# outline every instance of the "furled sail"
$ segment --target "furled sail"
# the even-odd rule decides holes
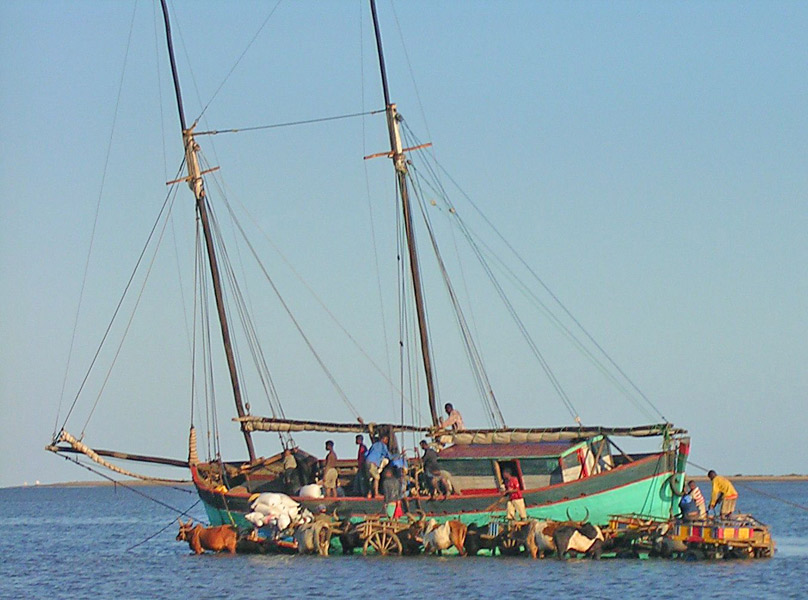
[[[256,416],[234,417],[234,421],[241,423],[245,430],[288,433],[309,431],[335,433],[372,433],[382,427],[392,427],[395,431],[412,432],[422,432],[437,438],[444,444],[480,444],[538,442],[550,442],[583,439],[599,435],[622,437],[651,437],[667,435],[679,435],[687,433],[684,429],[675,428],[671,423],[664,423],[622,428],[595,426],[586,427],[581,426],[542,428],[473,429],[457,431],[449,431],[423,426],[365,423],[344,423],[292,420]]]

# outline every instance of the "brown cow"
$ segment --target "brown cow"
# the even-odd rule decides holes
[[[180,527],[179,532],[176,538],[177,541],[187,541],[192,551],[196,554],[201,554],[206,550],[217,552],[227,551],[232,554],[236,553],[237,535],[235,527],[230,525],[226,525],[205,528],[200,523],[193,527],[193,521],[189,519],[188,523],[184,523],[180,520]]]

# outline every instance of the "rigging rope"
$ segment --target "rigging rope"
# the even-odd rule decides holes
[[[220,253],[222,266],[231,287],[231,293],[236,303],[236,307],[252,357],[268,399],[273,416],[279,414],[285,419],[285,413],[258,339],[257,333],[242,293],[226,248],[218,221],[211,207],[208,211],[211,215],[211,222],[218,248]],[[231,223],[234,222],[231,211]]]
[[[362,160],[365,188],[365,197],[367,203],[372,244],[373,248],[378,300],[379,304],[386,361],[387,365],[387,379],[390,384],[391,402],[394,412],[396,407],[396,398],[400,400],[401,410],[404,411],[405,395],[400,381],[398,388],[393,381],[393,370],[384,299],[382,288],[378,246],[371,194],[368,161]],[[365,93],[365,53],[364,49],[365,39],[364,31],[365,7],[358,3],[359,15],[360,93],[362,113],[366,110]],[[368,156],[366,119],[362,118],[362,156]]]
[[[125,552],[128,552],[138,547],[164,532],[171,526],[175,525],[176,522],[173,518],[169,523],[153,534],[147,537],[141,541],[126,548]],[[191,516],[188,513],[201,502],[201,498],[199,498],[191,505],[181,513],[184,516]]]
[[[580,417],[571,400],[561,385],[544,356],[533,339],[524,323],[518,314],[479,248],[476,244],[473,237],[462,221],[458,220],[460,231],[464,236],[498,295],[508,311],[520,332],[548,378],[552,386],[575,422],[580,423]],[[410,169],[414,174],[418,175],[418,171],[414,166]]]
[[[166,195],[164,202],[160,210],[153,226],[148,235],[143,248],[138,258],[121,296],[99,344],[76,394],[70,408],[65,417],[62,427],[66,425],[71,415],[92,371],[109,334],[137,272],[161,220],[163,214],[169,204],[172,192],[170,189]],[[181,171],[184,164],[184,159],[177,174]]]
[[[334,323],[346,336],[349,340],[368,361],[371,365],[391,386],[395,392],[402,394],[403,392],[374,360],[336,316],[328,307],[312,286],[300,273],[262,227],[259,222],[250,212],[243,203],[239,202],[239,206],[249,218],[268,243],[290,270],[295,277],[306,289],[317,303]],[[235,212],[226,195],[223,188],[217,178],[213,179],[219,189],[232,220],[238,223]],[[266,270],[255,252],[252,253],[262,270]],[[246,234],[241,226],[237,225],[242,237],[247,240]]]
[[[354,405],[350,401],[347,395],[339,385],[335,378],[315,349],[313,345],[281,294],[279,290],[260,259],[254,247],[246,235],[239,221],[234,220],[236,226],[246,244],[256,261],[263,274],[294,326],[327,377],[332,384],[342,400],[351,411],[355,417],[360,418],[360,414]]]
[[[210,105],[219,93],[244,57],[247,53],[279,6],[282,0],[278,0],[245,48],[216,90],[195,121],[198,122],[202,117]]]
[[[68,354],[54,425],[53,436],[57,434],[58,424],[64,397],[72,356],[75,346],[76,333],[89,269],[89,265],[95,240],[95,235],[105,184],[117,120],[127,62],[131,43],[137,5],[135,1],[133,8],[127,41],[115,105],[110,133],[108,141],[100,186],[90,238],[90,242],[87,254],[73,326]]]
[[[157,239],[153,254],[134,304],[129,318],[124,329],[123,334],[108,369],[93,406],[88,415],[84,425],[81,431],[80,438],[83,438],[87,426],[95,411],[113,370],[122,349],[128,332],[132,324],[144,291],[166,229],[168,224],[171,211],[176,194],[174,194],[172,200],[169,204],[160,234]]]
[[[732,484],[745,489],[746,489],[765,497],[776,500],[791,506],[808,512],[808,506],[797,503],[763,491],[756,488],[740,482],[736,481]],[[689,464],[705,472],[705,473],[710,471],[703,466],[699,465],[688,459],[688,464]]]
[[[665,421],[664,416],[575,317],[571,313],[549,287],[516,251],[508,241],[496,228],[490,220],[451,176],[432,154],[431,158],[435,164],[449,179],[509,250],[580,330],[604,358],[611,364],[614,369],[651,409]],[[516,282],[518,286],[535,301],[555,325],[563,330],[565,334],[598,368],[639,410],[648,416],[651,415],[634,396],[600,360],[581,341],[519,278],[493,251],[478,235],[472,235]],[[436,186],[426,182],[441,198],[449,208],[449,212],[459,221],[463,220],[448,201],[448,195],[443,187],[437,174],[432,168],[430,161],[424,163]],[[418,139],[404,122],[405,130],[412,139],[414,144],[421,144]]]
[[[488,255],[500,268],[505,276],[531,301],[540,309],[555,327],[559,329],[578,350],[589,359],[602,374],[615,385],[634,406],[647,417],[652,418],[652,413],[636,399],[630,391],[602,361],[588,348],[583,343],[518,276],[493,250],[480,236],[472,232],[464,222],[462,226],[468,230],[482,249],[486,250]],[[426,185],[442,199],[448,208],[446,212],[448,218],[459,221],[463,220],[459,213],[449,201],[446,193],[437,175],[426,161],[427,170],[434,181],[425,180]],[[442,210],[438,205],[438,210]]]
[[[293,126],[326,122],[351,118],[373,115],[386,112],[382,109],[380,110],[366,111],[341,115],[303,120],[273,124],[258,126],[215,130],[211,130],[195,132],[195,136],[212,135],[216,135],[228,133],[238,133],[279,128]]]
[[[419,186],[413,182],[413,192],[419,202],[419,206],[442,277],[453,307],[453,311],[460,329],[465,349],[475,381],[484,404],[488,408],[491,425],[495,427],[506,427],[505,421],[486,371],[483,364],[481,356],[473,338],[458,298],[448,275],[448,271],[441,255]]]
[[[441,171],[452,183],[492,230],[530,274],[558,305],[566,315],[570,318],[586,337],[609,362],[615,369],[653,410],[662,420],[667,421],[667,419],[656,406],[623,370],[580,322],[561,301],[544,281],[499,231],[481,209],[461,187],[446,169],[433,157],[436,165]]]

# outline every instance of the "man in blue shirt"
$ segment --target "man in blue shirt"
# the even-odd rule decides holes
[[[366,465],[368,474],[373,481],[373,497],[379,497],[380,468],[383,460],[386,459],[389,461],[393,459],[388,447],[389,439],[389,434],[383,434],[380,439],[376,440],[367,451],[366,458]],[[368,498],[372,497],[369,493]]]

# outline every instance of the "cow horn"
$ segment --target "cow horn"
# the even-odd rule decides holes
[[[573,519],[571,517],[568,506],[566,509],[567,520],[569,521],[573,521]]]
[[[590,515],[589,511],[587,507],[585,507],[586,515],[583,521],[578,522],[582,525],[586,523],[589,519]]]

